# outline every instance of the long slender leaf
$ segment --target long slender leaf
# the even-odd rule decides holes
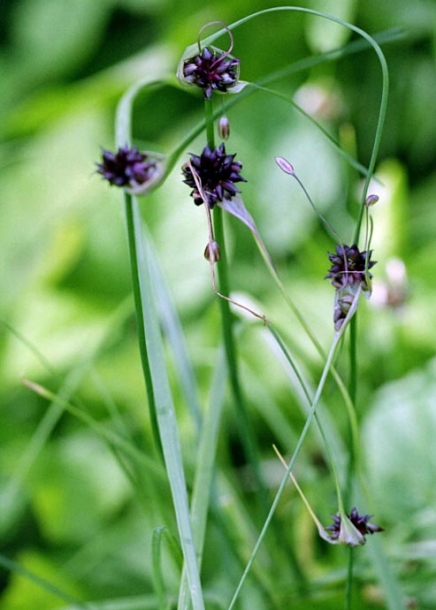
[[[168,286],[164,276],[160,269],[158,257],[148,231],[144,228],[144,233],[147,240],[149,261],[153,284],[161,322],[165,334],[168,339],[173,355],[176,367],[176,374],[179,378],[181,388],[185,396],[185,400],[199,435],[202,417],[197,391],[195,376],[191,363],[181,323]]]
[[[201,566],[209,506],[215,469],[216,450],[220,426],[222,409],[224,401],[227,373],[227,369],[223,353],[220,350],[214,372],[210,395],[210,407],[203,423],[196,463],[196,471],[193,489],[191,509],[191,521],[193,529],[195,547],[199,564]],[[184,571],[179,597],[179,609],[188,609],[188,604],[186,571]]]
[[[146,336],[140,337],[140,341],[144,341],[147,346],[150,370],[153,381],[157,423],[167,472],[173,500],[181,545],[183,552],[190,589],[191,598],[194,610],[204,610],[204,603],[190,519],[188,500],[181,449],[175,412],[175,408],[170,386],[159,319],[153,297],[152,272],[149,265],[148,250],[142,229],[142,225],[137,198],[131,199],[134,234],[137,250],[140,294],[142,310],[146,331]]]

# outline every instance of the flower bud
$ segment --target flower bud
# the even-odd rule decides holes
[[[379,197],[377,195],[373,194],[371,195],[370,195],[366,198],[365,205],[367,207],[369,207],[375,204],[379,201]]]
[[[220,259],[220,249],[218,243],[214,240],[207,244],[204,253],[204,258],[213,264],[219,261]]]
[[[222,140],[226,140],[229,138],[230,132],[230,126],[229,119],[224,115],[219,119],[218,126],[218,132],[219,136]]]
[[[275,160],[277,164],[280,168],[281,170],[290,175],[294,175],[294,169],[290,162],[284,158],[282,157],[275,157]]]

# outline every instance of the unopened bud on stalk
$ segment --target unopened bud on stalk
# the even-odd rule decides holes
[[[217,242],[213,240],[207,244],[204,253],[204,258],[213,264],[219,261],[221,256],[220,254],[220,250],[219,246]]]
[[[229,119],[224,115],[219,119],[218,126],[218,133],[220,138],[225,141],[229,138],[230,134],[230,126]]]
[[[275,157],[275,160],[277,164],[280,168],[281,170],[290,175],[294,175],[294,169],[290,162],[284,158],[282,157]]]
[[[375,204],[379,201],[379,197],[377,195],[373,194],[371,195],[370,195],[366,198],[365,205],[367,207],[369,207]]]

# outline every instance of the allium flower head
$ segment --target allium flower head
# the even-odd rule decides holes
[[[328,253],[329,259],[332,264],[325,278],[330,278],[332,285],[336,288],[334,313],[333,317],[336,332],[340,330],[358,295],[359,291],[365,292],[368,297],[371,292],[371,286],[370,281],[372,276],[369,271],[376,263],[371,260],[372,250],[360,252],[357,245],[353,244],[351,247],[344,245],[337,245],[335,254]]]
[[[190,163],[185,163],[182,169],[183,174],[185,178],[183,182],[192,188],[191,196],[193,197],[195,205],[200,205],[204,200],[203,195],[206,197],[209,208],[213,208],[216,203],[225,200],[230,200],[235,195],[240,192],[234,183],[247,181],[239,174],[242,168],[242,164],[234,160],[236,154],[226,154],[225,145],[221,144],[219,147],[212,150],[209,146],[206,146],[200,156],[192,154]],[[199,183],[200,181],[202,193],[199,192],[198,185],[193,174],[193,170]]]
[[[377,263],[370,260],[373,251],[366,251],[360,252],[357,245],[353,244],[351,247],[344,245],[336,245],[336,254],[329,254],[329,259],[332,265],[325,277],[330,278],[333,286],[338,289],[342,289],[348,286],[353,287],[360,287],[364,290],[369,290],[367,279],[371,279],[372,275],[367,271]]]
[[[383,531],[383,528],[370,522],[371,515],[359,515],[357,508],[353,508],[349,515],[346,516],[357,531],[357,537],[353,538],[351,535],[346,536],[347,529],[342,522],[341,515],[333,515],[333,524],[326,527],[325,530],[329,532],[332,540],[336,540],[352,546],[356,546],[365,542],[365,535]]]
[[[150,181],[155,180],[159,173],[157,160],[146,154],[139,151],[137,147],[124,146],[119,148],[116,153],[107,150],[103,150],[102,157],[102,162],[97,164],[97,173],[101,174],[111,185],[122,187],[134,194],[139,194],[145,191]]]
[[[196,85],[203,90],[206,99],[210,99],[213,91],[217,91],[225,93],[237,83],[239,75],[239,68],[240,60],[233,57],[227,53],[211,47],[205,47],[201,52],[193,57],[186,59],[183,63],[182,75],[185,82]]]

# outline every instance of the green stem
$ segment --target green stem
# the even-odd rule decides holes
[[[205,110],[206,135],[208,145],[211,149],[215,149],[214,126],[214,120],[213,105],[212,100],[205,100],[204,108]]]
[[[352,610],[352,594],[353,576],[353,572],[354,550],[352,546],[348,550],[348,558],[347,577],[346,586],[345,601],[344,610]]]
[[[350,321],[350,367],[349,390],[350,397],[354,404],[356,404],[357,390],[357,315]]]
[[[240,433],[240,438],[247,462],[251,465],[256,483],[261,494],[261,500],[263,505],[267,506],[267,500],[265,488],[263,484],[256,451],[250,429],[250,424],[243,393],[240,382],[236,343],[234,338],[233,319],[230,309],[230,302],[224,298],[219,298],[222,325],[224,346],[228,368],[231,389],[235,402],[237,419]],[[228,298],[230,293],[229,270],[226,253],[223,212],[219,206],[215,206],[213,215],[214,235],[220,249],[220,259],[217,264],[218,290],[221,295]],[[207,142],[211,149],[215,149],[214,126],[213,100],[205,100],[205,115]]]
[[[221,314],[224,346],[226,357],[231,390],[234,398],[240,433],[240,438],[247,461],[251,465],[258,488],[261,492],[263,504],[266,504],[266,495],[261,475],[256,452],[250,430],[250,425],[244,396],[241,388],[236,345],[233,328],[233,320],[229,303],[226,299],[220,298],[219,303]],[[223,212],[219,206],[214,207],[214,228],[215,238],[220,247],[220,260],[217,264],[218,272],[218,281],[219,291],[221,295],[228,297],[230,293],[228,266],[226,254],[223,220]]]
[[[357,311],[350,323],[349,363],[350,367],[349,384],[348,391],[353,405],[356,405],[357,391]],[[352,423],[349,419],[349,439],[348,443],[349,453],[349,460],[348,464],[345,494],[344,494],[347,507],[352,503],[352,489],[357,457],[355,449],[355,444],[353,437]]]
[[[132,282],[132,286],[138,331],[138,340],[141,362],[145,383],[153,435],[157,447],[161,455],[163,456],[157,419],[155,399],[153,389],[153,384],[146,342],[145,325],[143,314],[141,296],[139,275],[138,256],[135,236],[133,212],[131,195],[125,193],[125,211],[128,242]]]

